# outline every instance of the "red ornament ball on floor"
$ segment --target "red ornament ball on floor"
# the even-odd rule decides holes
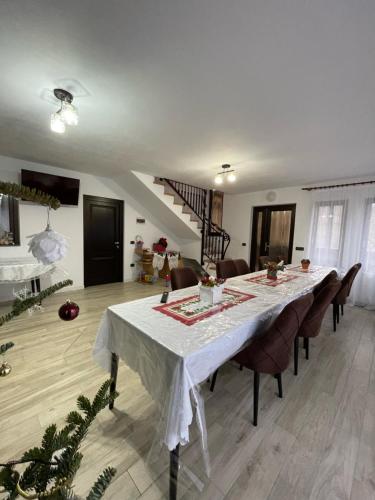
[[[79,308],[78,304],[75,303],[68,300],[58,309],[58,314],[61,320],[68,321],[74,320],[78,315],[79,313]]]

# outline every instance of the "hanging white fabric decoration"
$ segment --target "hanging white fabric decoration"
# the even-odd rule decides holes
[[[49,208],[48,213],[47,228],[42,232],[28,237],[32,239],[28,242],[29,250],[36,259],[44,264],[50,264],[62,259],[67,253],[68,244],[65,237],[51,229],[49,221]]]

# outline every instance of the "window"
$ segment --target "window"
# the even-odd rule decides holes
[[[375,198],[367,199],[366,202],[365,216],[364,229],[362,241],[362,245],[361,258],[365,271],[369,271],[371,270],[374,275],[375,273]]]
[[[344,231],[345,213],[346,203],[342,200],[328,202],[316,202],[314,206],[314,212],[312,225],[311,244],[310,252],[314,262],[323,265],[328,265],[337,266],[339,262],[342,250],[342,244]]]
[[[18,200],[11,196],[5,195],[0,193],[0,246],[20,245],[19,237],[18,204]]]

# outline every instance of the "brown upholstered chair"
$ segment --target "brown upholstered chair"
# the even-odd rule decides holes
[[[362,266],[360,262],[351,267],[341,281],[341,287],[337,294],[332,301],[333,307],[333,330],[336,331],[336,323],[339,323],[340,312],[339,311],[341,305],[341,314],[344,315],[344,306],[348,297],[349,297],[353,283],[355,278]]]
[[[337,272],[334,270],[327,275],[325,277],[321,282],[317,284],[313,290],[313,293],[315,297],[318,295],[321,290],[325,288],[325,286],[338,277]]]
[[[237,354],[233,359],[242,366],[254,371],[254,408],[253,406],[254,417],[253,424],[257,426],[258,414],[259,388],[260,373],[264,373],[274,375],[278,382],[279,397],[282,397],[282,373],[288,367],[294,340],[305,317],[314,300],[311,292],[288,304],[282,311],[267,331],[253,340],[251,344]],[[213,390],[217,372],[216,370],[211,386],[211,390]]]
[[[307,313],[298,331],[294,344],[294,374],[298,375],[298,361],[299,337],[304,338],[304,347],[306,355],[306,359],[309,359],[309,339],[315,337],[319,334],[324,316],[332,300],[336,296],[341,286],[339,279],[334,279],[329,282],[326,285],[318,294],[314,296],[314,301],[311,307]]]
[[[172,290],[176,290],[194,286],[198,284],[198,280],[194,270],[188,267],[183,268],[173,268],[171,271],[171,282]]]
[[[222,279],[226,279],[237,276],[237,270],[234,262],[235,261],[227,259],[229,260],[222,260],[217,262],[216,265],[216,274],[218,278]]]
[[[238,277],[240,275],[244,275],[250,273],[250,269],[248,265],[244,259],[236,259],[232,262],[234,262]]]

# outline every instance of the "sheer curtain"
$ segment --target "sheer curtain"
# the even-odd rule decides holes
[[[342,276],[356,262],[362,262],[362,268],[355,281],[352,289],[351,300],[355,304],[375,309],[375,185],[367,185],[312,191],[313,207],[310,232],[309,249],[310,260],[317,264],[336,267]]]

